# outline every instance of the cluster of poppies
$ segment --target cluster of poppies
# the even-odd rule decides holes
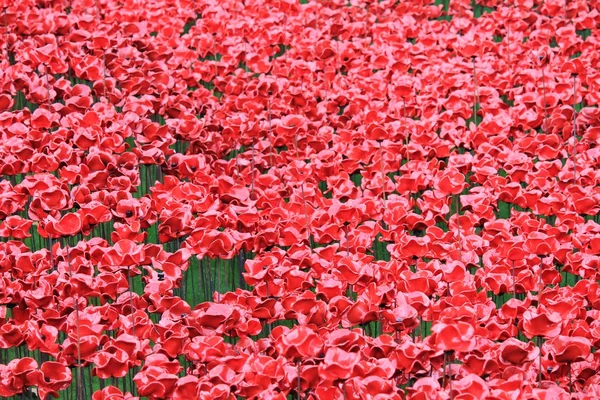
[[[600,388],[600,178],[600,2],[532,0],[375,1],[367,0],[2,0],[0,8],[0,397],[110,400],[125,399],[307,399],[316,400],[385,399],[598,399]]]

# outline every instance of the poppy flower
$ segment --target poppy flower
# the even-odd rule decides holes
[[[41,374],[38,386],[39,390],[39,394],[41,398],[47,398],[48,395],[57,398],[59,397],[58,391],[66,389],[72,383],[72,377],[71,370],[61,363],[49,361],[42,363],[40,370]]]
[[[463,191],[464,187],[464,176],[455,170],[445,170],[443,174],[439,177],[439,181],[437,181],[437,187],[446,195],[454,195],[459,194]]]
[[[111,377],[120,378],[126,375],[129,370],[129,364],[128,366],[129,357],[126,352],[113,346],[110,346],[102,351],[98,352],[94,355],[93,360],[95,367],[92,372],[96,376],[102,379],[105,379]]]
[[[299,325],[290,330],[282,330],[279,334],[276,344],[278,351],[286,357],[291,359],[298,358],[307,358],[314,357],[320,353],[323,345],[323,340],[311,329],[304,325]]]
[[[163,398],[170,395],[178,381],[177,374],[181,368],[178,362],[169,362],[167,357],[163,355],[157,354],[148,357],[144,366],[141,371],[136,374],[133,379],[138,389],[138,393],[143,396],[153,399]]]
[[[418,323],[417,318],[418,313],[416,309],[411,306],[407,304],[402,304],[392,310],[386,310],[382,311],[382,317],[389,325],[395,329],[402,330],[412,329],[416,327]]]
[[[26,220],[18,216],[13,215],[8,217],[0,223],[0,236],[5,237],[11,237],[17,239],[24,239],[32,236],[29,231],[34,221]]]
[[[418,379],[412,387],[407,390],[412,394],[410,398],[419,399],[435,399],[439,397],[439,392],[441,389],[440,383],[436,379],[429,377],[423,377],[425,378]]]
[[[571,363],[584,360],[590,355],[591,349],[591,343],[587,338],[581,337],[572,337],[560,335],[550,341],[546,344],[549,346],[549,352],[548,357],[553,360],[559,363]]]
[[[364,324],[378,320],[378,315],[379,311],[378,307],[374,305],[370,305],[366,300],[360,299],[351,306],[347,308],[346,317],[348,322],[342,325],[345,327],[348,327],[360,324]]]
[[[535,254],[543,256],[551,254],[557,251],[559,245],[557,240],[553,237],[547,235],[541,232],[533,232],[529,235],[528,235],[525,241],[525,248]]]
[[[57,343],[58,335],[58,329],[51,325],[43,324],[40,328],[37,324],[29,323],[29,329],[26,336],[25,341],[28,347],[32,350],[38,349],[42,352],[55,356],[58,354],[59,348],[59,343]]]
[[[235,311],[234,307],[226,304],[221,304],[213,303],[208,306],[208,308],[202,312],[198,314],[199,324],[204,327],[215,329],[219,328]]]
[[[583,76],[586,72],[585,66],[581,60],[577,58],[571,60],[569,60],[563,63],[561,70],[563,72],[567,72],[571,74],[572,75],[578,75]]]
[[[474,374],[468,374],[460,379],[453,382],[452,390],[456,390],[456,394],[457,394],[466,398],[478,399],[479,398],[484,398],[489,395],[490,391],[487,383],[480,377]]]
[[[475,332],[473,328],[470,324],[463,322],[459,322],[453,325],[448,325],[441,322],[436,324],[432,327],[432,331],[435,335],[431,338],[440,350],[449,351],[467,352],[473,349],[476,344],[474,337]]]
[[[122,400],[129,399],[134,400],[135,398],[129,393],[124,394],[121,390],[114,386],[108,386],[100,390],[95,391],[92,396],[92,400]]]
[[[530,362],[537,359],[540,349],[531,342],[525,343],[514,338],[510,338],[502,343],[500,351],[500,359],[501,361],[510,363],[517,366],[522,365],[526,362]]]
[[[102,262],[108,265],[134,266],[139,265],[144,258],[144,247],[130,240],[120,240],[107,250],[102,258]]]
[[[528,338],[532,338],[536,336],[539,336],[547,338],[553,338],[559,335],[561,330],[561,325],[563,321],[559,314],[542,309],[537,310],[535,309],[528,309],[523,314],[523,318],[520,324],[522,324],[522,331]]]
[[[198,397],[199,383],[199,379],[195,376],[189,375],[181,378],[177,381],[176,387],[173,393],[173,399],[180,400],[188,399]]]
[[[532,54],[533,61],[535,65],[539,67],[543,67],[549,63],[550,61],[550,56],[551,52],[547,49],[543,48],[544,49],[539,49],[533,53]]]
[[[38,231],[42,236],[57,238],[63,236],[72,236],[80,232],[82,225],[81,215],[78,213],[68,213],[59,219],[56,219],[50,216],[44,221],[44,225],[38,225]]]
[[[195,336],[186,346],[184,350],[185,355],[192,360],[207,363],[216,360],[226,354],[227,347],[223,339],[216,336],[211,337],[199,336]]]
[[[40,373],[37,362],[33,359],[25,356],[25,358],[12,360],[6,365],[7,371],[11,373],[6,377],[7,386],[19,392],[23,390],[27,387],[35,386],[39,384],[40,378]]]
[[[293,137],[298,134],[302,134],[307,128],[307,121],[300,115],[289,115],[282,118],[280,122],[275,129],[275,132],[279,135],[283,135],[289,137]]]
[[[356,353],[349,353],[337,348],[331,348],[326,351],[323,364],[320,364],[319,370],[322,377],[333,380],[338,379],[346,379],[353,375],[353,367],[360,361],[360,355]]]

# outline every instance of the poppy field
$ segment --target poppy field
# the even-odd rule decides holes
[[[19,399],[118,400],[122,399],[283,400],[600,399],[600,97],[600,1],[554,0],[0,0],[0,397]]]

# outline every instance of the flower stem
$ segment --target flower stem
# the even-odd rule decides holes
[[[572,380],[572,363],[568,363],[568,368],[569,368],[568,372],[569,384],[569,394],[571,395],[573,391]]]
[[[272,120],[271,113],[270,100],[268,100],[268,106],[267,104],[268,114],[269,131],[270,151],[270,155],[269,153],[270,161],[270,166],[272,167],[274,166],[273,161],[273,150],[274,144],[272,138]]]
[[[577,181],[577,146],[578,142],[577,131],[577,112],[575,106],[577,101],[576,94],[576,75],[573,75],[573,97],[574,95],[573,102],[573,184],[575,185]]]
[[[81,400],[84,398],[82,393],[83,387],[82,383],[81,364],[80,330],[79,309],[79,296],[77,292],[75,292],[74,300],[74,304],[76,320],[77,349],[77,400]],[[65,248],[67,257],[67,264],[69,275],[69,281],[71,281],[73,277],[72,268],[71,270],[70,253],[68,243],[67,243]]]
[[[474,86],[473,98],[474,102],[473,107],[473,119],[476,126],[477,124],[477,119],[478,97],[478,89],[477,76],[477,72],[475,60],[475,56],[473,56],[472,59],[473,68]]]
[[[542,376],[542,337],[538,335],[539,358],[538,378],[538,383],[541,388]]]
[[[545,75],[543,66],[541,67],[542,79],[543,100],[544,104],[544,133],[548,133],[548,120],[547,107],[546,94],[545,79]]]

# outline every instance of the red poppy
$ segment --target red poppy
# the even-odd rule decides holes
[[[456,324],[450,325],[441,322],[432,326],[432,332],[436,335],[431,338],[440,350],[449,351],[467,352],[471,350],[475,347],[476,343],[474,339],[474,329],[470,324],[463,322],[457,322]]]
[[[12,237],[16,239],[24,239],[32,236],[29,231],[33,223],[33,221],[26,220],[18,216],[10,216],[0,223],[0,236],[5,237]]]
[[[464,181],[465,177],[456,170],[452,169],[446,169],[444,173],[439,176],[439,180],[436,186],[446,195],[453,195],[460,194],[464,189],[465,185]]]
[[[500,360],[518,366],[522,365],[526,362],[530,362],[538,358],[540,349],[531,342],[525,343],[514,338],[510,338],[501,344],[500,352]]]
[[[323,345],[322,339],[312,330],[306,326],[301,325],[287,330],[279,330],[276,342],[276,347],[281,354],[288,358],[309,358],[314,357],[320,353]],[[274,331],[272,335],[276,335]]]
[[[554,360],[559,363],[571,363],[584,360],[590,355],[591,349],[591,343],[587,338],[581,337],[572,337],[560,335],[546,344],[549,346],[549,351],[548,358]]]
[[[283,117],[276,127],[275,132],[279,135],[285,136],[293,138],[295,135],[302,134],[306,131],[307,127],[307,121],[300,115],[288,115]]]
[[[139,395],[154,399],[163,398],[171,395],[172,391],[174,390],[178,380],[177,374],[181,368],[177,361],[173,362],[168,361],[167,357],[159,354],[148,356],[144,366],[140,372],[136,374],[133,380],[136,384]]]
[[[387,323],[395,329],[401,330],[414,329],[418,324],[417,318],[418,314],[416,309],[411,306],[407,304],[402,304],[392,310],[386,310],[382,311],[382,316]]]
[[[122,394],[124,393],[121,390],[114,386],[108,386],[103,389],[95,391],[92,396],[92,400],[127,400],[125,399],[133,400],[138,398],[134,397],[129,393]]]
[[[38,224],[38,232],[41,236],[56,238],[64,236],[72,236],[80,232],[82,225],[81,215],[78,213],[68,213],[59,219],[56,219],[50,215],[44,222],[44,226]]]
[[[576,59],[569,60],[563,63],[562,68],[561,66],[561,71],[570,73],[572,75],[577,75],[584,76],[586,72],[586,69],[584,63],[578,58],[574,58]]]
[[[527,337],[532,338],[536,336],[541,336],[547,338],[552,338],[558,336],[561,330],[561,325],[563,321],[559,314],[545,310],[542,308],[540,309],[532,309],[526,310],[523,314],[522,321],[519,323],[522,324],[522,331]]]
[[[41,374],[38,386],[40,398],[47,398],[49,395],[56,398],[60,397],[58,391],[66,389],[72,383],[72,377],[71,370],[64,365],[57,362],[47,361],[42,364],[40,370]]]
[[[128,366],[129,356],[125,351],[110,345],[109,347],[95,354],[93,358],[93,362],[95,366],[92,373],[102,379],[105,379],[111,377],[120,378],[126,375],[129,370],[129,364]]]
[[[410,399],[435,399],[439,398],[439,393],[441,389],[440,383],[436,379],[429,377],[423,377],[425,378],[418,379],[412,387],[407,389],[411,395]]]
[[[332,380],[339,379],[347,379],[353,375],[353,368],[360,360],[360,355],[356,353],[350,353],[334,347],[327,350],[323,364],[320,364],[319,370],[320,374],[323,378]]]
[[[173,400],[184,400],[192,398],[198,398],[199,382],[198,377],[191,375],[187,375],[177,381],[176,387],[173,393]]]
[[[6,385],[13,390],[20,392],[27,387],[35,386],[39,384],[40,378],[40,373],[37,362],[33,359],[28,357],[11,360],[6,366],[8,374],[9,373],[6,379]]]
[[[28,331],[25,340],[28,347],[32,350],[38,349],[42,352],[49,354],[55,357],[58,353],[59,349],[59,344],[57,343],[58,335],[58,329],[51,325],[46,324],[42,324],[41,328],[36,324],[30,321]]]

